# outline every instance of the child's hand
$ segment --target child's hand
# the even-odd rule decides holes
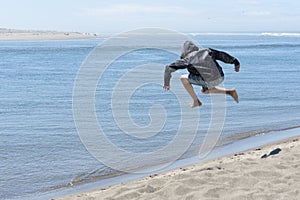
[[[164,86],[163,89],[166,90],[170,90],[170,86]]]
[[[240,69],[240,65],[235,65],[235,71],[238,72],[239,72]]]

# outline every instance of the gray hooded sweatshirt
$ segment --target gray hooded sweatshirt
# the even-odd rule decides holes
[[[225,76],[221,67],[216,60],[219,60],[225,63],[239,65],[239,61],[235,58],[228,54],[224,52],[216,50],[210,48],[204,49],[199,49],[194,43],[190,41],[186,41],[183,45],[181,56],[181,59],[171,64],[166,66],[165,70],[164,79],[164,86],[170,86],[171,73],[179,69],[187,69],[190,74],[200,76],[206,83],[211,83]]]

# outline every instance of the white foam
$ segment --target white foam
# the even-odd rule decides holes
[[[250,33],[243,32],[241,33],[237,32],[230,33],[222,33],[204,32],[190,32],[192,33],[187,33],[187,35],[194,36],[266,36],[283,37],[300,37],[300,33],[296,33],[272,32],[253,33],[250,32]]]
[[[263,32],[265,33],[261,33],[261,35],[266,36],[283,37],[300,37],[300,33],[277,33],[267,32]]]

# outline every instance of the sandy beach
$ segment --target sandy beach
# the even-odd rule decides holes
[[[86,193],[76,194],[60,198],[58,200],[87,200],[96,199],[111,200],[140,199],[144,200],[153,199],[187,200],[212,199],[221,199],[244,200],[259,199],[263,200],[284,199],[295,200],[300,198],[300,137],[279,142],[251,150],[220,158],[210,161],[174,170],[161,174],[157,174],[138,180],[92,191]]]
[[[46,31],[26,30],[22,30],[10,29],[0,28],[0,41],[3,40],[7,41],[20,40],[60,40],[77,39],[81,39],[96,38],[99,37],[95,34],[86,33],[74,32],[68,32],[50,31]]]

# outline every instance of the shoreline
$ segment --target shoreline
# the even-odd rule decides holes
[[[96,34],[86,33],[74,32],[70,32],[50,31],[46,31],[26,30],[22,30],[10,29],[0,28],[0,41],[30,41],[51,40],[64,40],[85,39],[90,39],[105,38],[102,36],[100,36]]]
[[[300,135],[278,141],[249,150],[231,154],[226,156],[194,164],[164,172],[148,176],[140,179],[105,187],[90,191],[73,194],[57,198],[57,200],[63,200],[76,199],[80,200],[91,199],[168,199],[182,199],[186,198],[193,199],[255,199],[257,198],[262,199],[275,198],[298,199],[300,196],[300,173],[298,172],[300,167],[300,154],[298,153],[300,148]],[[271,152],[275,151],[275,155],[270,155]],[[265,155],[269,155],[265,158],[261,157]]]

